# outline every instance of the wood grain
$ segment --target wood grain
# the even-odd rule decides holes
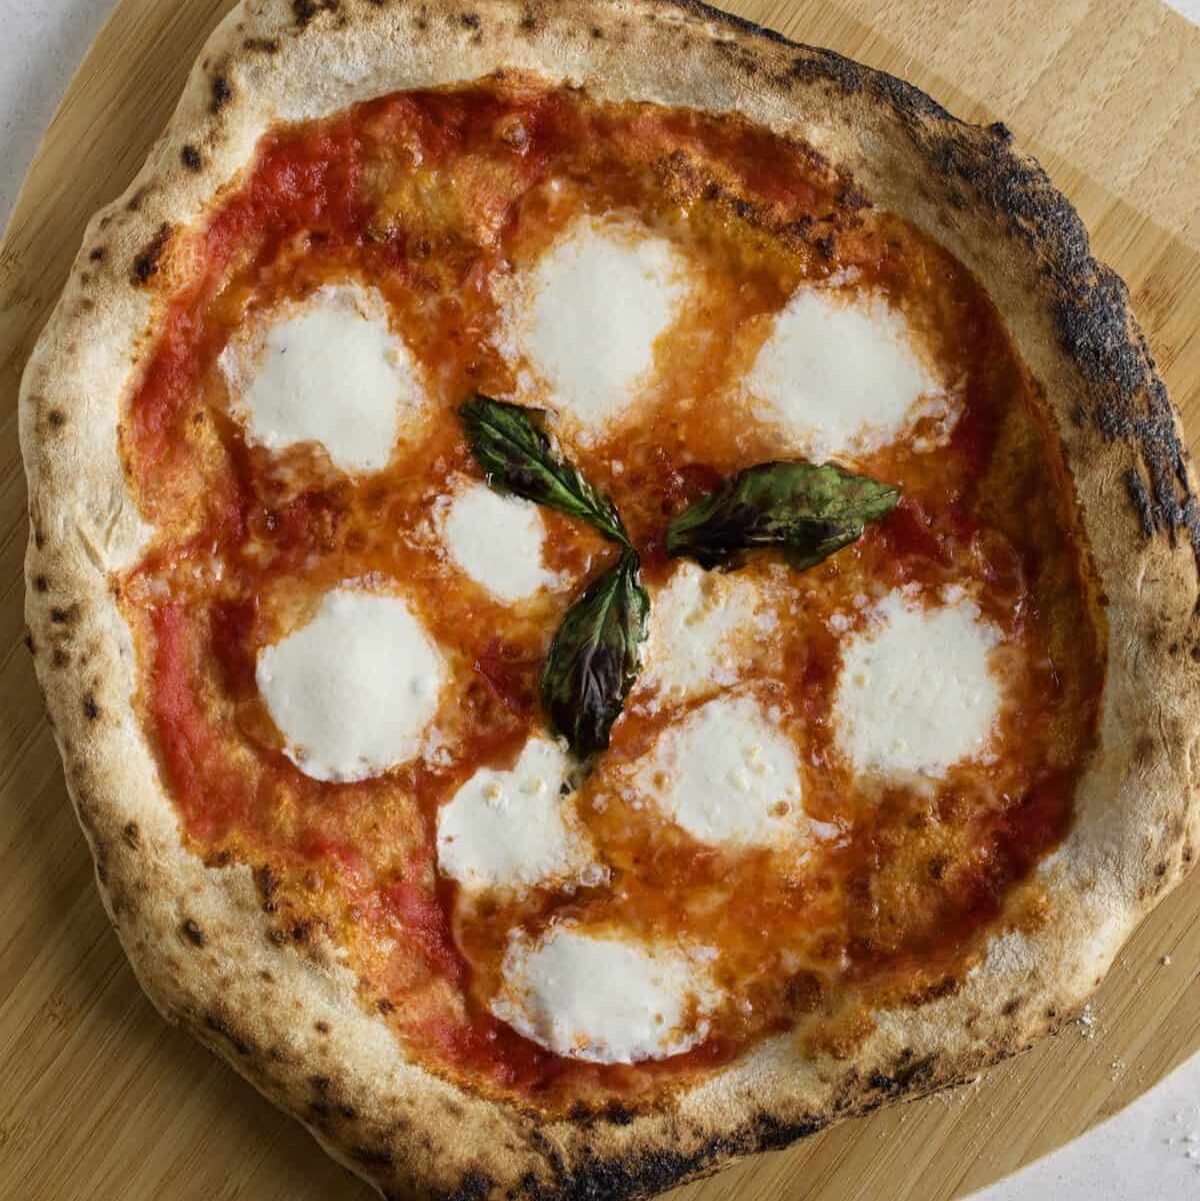
[[[0,1084],[0,1197],[38,1201],[232,1201],[245,1196],[265,1201],[359,1201],[372,1195],[218,1062],[159,1020],[136,986],[94,893],[91,865],[66,797],[59,762],[23,646],[21,565],[26,535],[25,493],[15,430],[19,371],[67,271],[89,213],[124,188],[168,114],[190,63],[229,0],[122,0],[76,76],[33,164],[0,251]],[[1074,201],[1091,229],[1099,255],[1120,269],[1193,440],[1200,432],[1200,220],[1194,196],[1200,169],[1200,32],[1153,0],[842,0],[740,0],[740,14],[909,78],[965,119],[1004,119]],[[677,1194],[680,1200],[943,1201],[961,1196],[1057,1146],[1118,1109],[1200,1047],[1200,878],[1165,903],[1128,948],[1097,1001],[1094,1040],[1075,1027],[971,1087],[840,1127],[788,1151],[758,1158]]]

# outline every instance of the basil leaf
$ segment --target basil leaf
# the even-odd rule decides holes
[[[497,401],[479,393],[459,409],[474,456],[484,471],[488,485],[585,520],[607,537],[627,547],[632,546],[616,509],[610,499],[592,486],[576,468],[559,456],[541,425],[543,411]]]
[[[866,525],[887,515],[899,501],[900,489],[828,464],[819,466],[805,462],[768,462],[742,471],[705,498],[689,507],[669,524],[666,547],[669,556],[692,556],[707,568],[729,564],[741,552],[764,548],[782,548],[793,567],[807,569],[860,537]]]
[[[576,756],[583,760],[608,746],[611,727],[619,715],[641,664],[640,648],[647,631],[649,597],[640,582],[638,556],[626,550],[616,564],[596,578],[566,612],[551,645],[542,676],[542,701],[554,730],[566,738]]]

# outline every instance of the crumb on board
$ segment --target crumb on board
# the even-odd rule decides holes
[[[1094,1040],[1097,1034],[1097,1018],[1090,1004],[1084,1006],[1077,1020],[1082,1037],[1088,1041]]]

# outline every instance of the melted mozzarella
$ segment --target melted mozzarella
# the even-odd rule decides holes
[[[652,751],[636,770],[633,783],[639,794],[651,797],[662,811],[697,840],[708,845],[792,845],[825,831],[807,819],[802,810],[802,787],[796,750],[788,737],[751,696],[730,695],[714,698],[660,735]]]
[[[514,603],[557,583],[557,577],[543,567],[544,522],[537,506],[531,502],[498,493],[484,484],[470,483],[453,497],[441,520],[442,535],[452,558],[466,574],[501,600]]]
[[[655,342],[673,320],[687,291],[684,266],[678,252],[665,240],[650,235],[629,223],[587,219],[575,223],[567,237],[552,246],[517,285],[507,315],[503,349],[510,360],[524,359],[549,392],[545,400],[566,419],[583,442],[592,439],[636,401],[652,366]]]
[[[770,615],[759,615],[759,597],[755,583],[743,575],[706,572],[694,563],[684,562],[675,569],[666,586],[653,595],[643,683],[658,689],[661,699],[673,704],[733,684],[747,664],[754,636],[770,623]]]
[[[982,619],[976,603],[964,597],[934,609],[894,591],[876,608],[874,626],[851,638],[845,646],[834,706],[835,733],[840,749],[859,772],[889,775],[921,774],[940,778],[953,763],[985,753],[1001,705],[1001,689],[989,666],[989,657],[1000,638],[996,628]]]
[[[625,1063],[665,1058],[685,1051],[706,1037],[708,1026],[703,1014],[711,1009],[717,997],[706,969],[675,947],[641,942],[606,931],[592,933],[561,923],[553,926],[535,943],[518,934],[511,941],[502,966],[504,985],[492,1004],[493,1013],[529,1039],[558,1054],[599,1063]]]
[[[573,802],[562,794],[570,768],[569,756],[557,743],[545,738],[533,738],[526,744],[512,770],[479,769],[439,811],[437,843],[439,869],[445,874],[472,888],[527,886],[583,873],[592,862],[590,841],[574,815]]]
[[[891,441],[921,415],[946,416],[946,403],[936,379],[917,353],[903,316],[881,298],[865,295],[852,301],[832,292],[801,287],[778,316],[745,382],[757,416],[774,424],[791,443],[817,460],[873,450]]]
[[[241,333],[224,350],[219,361],[229,387],[232,411],[246,426],[250,440],[272,450],[310,441],[323,445],[334,465],[345,472],[371,472],[386,466],[403,424],[411,423],[423,401],[410,354],[402,340],[392,334],[383,297],[356,285],[331,285],[323,288],[267,325]]]
[[[446,674],[445,664],[418,620],[402,597],[342,586],[327,593],[311,622],[263,650],[258,660],[256,674],[259,690],[271,716],[285,740],[285,753],[306,775],[319,780],[350,781],[368,778],[413,758],[419,752],[423,732],[435,713]]]

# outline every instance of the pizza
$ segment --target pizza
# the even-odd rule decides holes
[[[215,1050],[385,1195],[532,1198],[641,1196],[880,1105],[964,1080],[1074,1016],[1138,921],[1191,865],[1196,837],[1198,507],[1177,419],[1116,275],[1092,259],[1079,218],[1001,126],[965,126],[907,84],[688,2],[254,3],[238,6],[213,35],[159,144],[126,195],[97,216],[24,376],[20,412],[33,529],[27,560],[30,642],[104,900],[141,982],[162,1013]]]

